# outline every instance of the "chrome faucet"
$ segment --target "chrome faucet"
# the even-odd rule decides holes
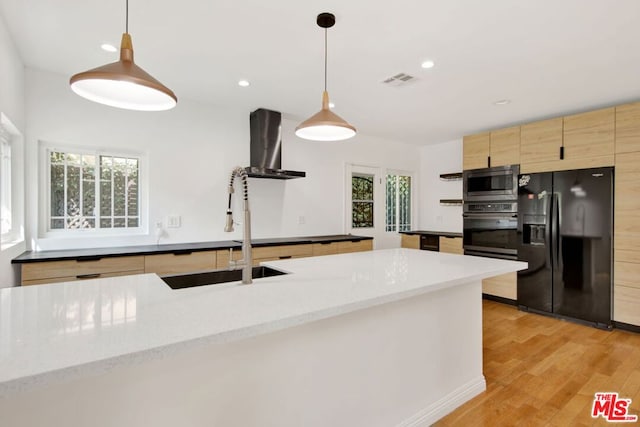
[[[229,268],[232,270],[242,268],[242,284],[252,284],[252,257],[251,236],[250,215],[248,197],[248,185],[247,180],[248,176],[245,170],[241,167],[237,167],[232,170],[230,180],[230,184],[228,188],[229,197],[226,218],[225,232],[230,232],[234,231],[233,225],[232,198],[234,191],[234,181],[236,176],[242,180],[243,189],[244,211],[243,236],[242,245],[242,252],[243,258],[235,262],[232,258],[232,249],[230,249],[230,255]]]

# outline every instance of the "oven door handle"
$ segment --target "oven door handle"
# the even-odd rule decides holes
[[[490,254],[496,253],[514,256],[517,256],[517,249],[495,248],[488,248],[484,246],[468,245],[464,245],[465,253],[472,252]]]
[[[489,219],[508,220],[517,218],[517,214],[516,213],[504,215],[498,214],[482,214],[478,213],[476,214],[472,214],[464,213],[462,218],[475,219]]]
[[[517,255],[500,254],[483,252],[479,251],[473,251],[465,250],[465,255],[478,256],[482,257],[491,258],[510,260],[517,260]]]

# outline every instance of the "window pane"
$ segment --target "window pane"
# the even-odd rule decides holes
[[[128,220],[128,227],[138,227],[138,222],[139,224],[138,218],[131,218],[131,216]]]
[[[100,223],[100,227],[103,228],[112,228],[112,219],[110,218],[107,219],[101,218]]]
[[[113,173],[113,193],[114,215],[119,216],[126,216],[126,159],[120,158],[114,158]]]
[[[51,222],[51,229],[64,229],[64,219],[52,219]]]
[[[388,175],[386,181],[386,224],[385,231],[396,231],[396,194],[397,196],[396,187],[396,175]]]
[[[127,159],[127,172],[128,176],[127,187],[128,188],[127,213],[130,216],[138,216],[138,159]]]
[[[373,202],[352,202],[352,228],[373,228]]]
[[[80,168],[77,166],[67,165],[67,174],[66,185],[67,189],[66,208],[66,215],[70,217],[76,217],[80,216]]]
[[[82,159],[82,214],[85,216],[95,216],[95,210],[95,156],[83,155]],[[94,222],[93,226],[95,226]]]
[[[114,218],[113,224],[114,223],[113,227],[116,228],[125,228],[126,226],[126,222],[124,218]]]
[[[50,216],[64,216],[64,165],[52,165],[50,173],[51,186],[50,190],[51,208]]]
[[[373,175],[352,175],[352,200],[364,200],[373,201]]]
[[[399,204],[399,216],[398,231],[409,231],[411,227],[411,176],[400,176],[398,182]]]

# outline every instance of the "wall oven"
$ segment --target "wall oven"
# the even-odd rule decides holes
[[[499,201],[487,203],[465,203],[463,217],[463,241],[465,254],[495,258],[517,260],[517,249],[518,245],[517,234],[517,201]]]
[[[503,200],[517,200],[518,190],[517,184],[519,169],[519,165],[510,165],[484,169],[469,170],[463,172],[463,186],[464,202],[471,202],[494,201]]]

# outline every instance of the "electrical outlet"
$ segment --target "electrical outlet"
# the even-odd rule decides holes
[[[176,215],[172,215],[167,217],[167,227],[170,228],[177,228],[181,227],[181,216]]]

